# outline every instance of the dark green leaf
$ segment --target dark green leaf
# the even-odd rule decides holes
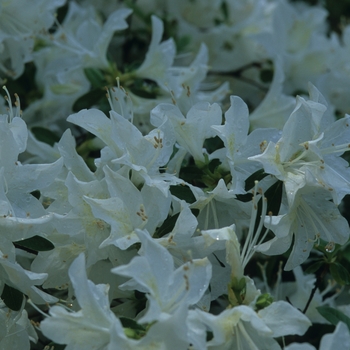
[[[305,270],[305,274],[312,274],[318,271],[325,263],[323,260],[319,260],[321,261],[318,261],[311,265]]]
[[[206,340],[207,342],[213,339],[214,336],[213,333],[214,332],[208,331],[206,333]]]
[[[32,126],[31,131],[34,135],[36,139],[40,141],[50,145],[53,146],[56,141],[57,143],[60,139],[59,136],[50,130],[42,127],[33,127]]]
[[[107,83],[104,75],[101,71],[101,70],[94,68],[85,68],[84,71],[85,75],[91,84],[92,87],[96,89],[99,88],[101,88],[107,85]]]
[[[350,275],[348,271],[342,265],[338,263],[334,263],[330,264],[330,272],[332,276],[338,284],[343,285],[349,285],[350,283]]]
[[[260,80],[265,83],[268,83],[272,81],[274,73],[272,69],[262,69],[260,72]]]
[[[63,350],[65,349],[67,345],[58,344],[51,342],[52,343],[48,344],[47,343],[48,349],[57,350]],[[45,348],[46,350],[46,347]]]
[[[14,242],[15,246],[19,248],[27,248],[36,251],[49,251],[55,248],[54,244],[50,241],[40,236],[37,236],[37,235],[30,238],[21,240]]]
[[[177,214],[167,218],[159,228],[157,228],[157,229],[153,236],[155,238],[160,238],[167,234],[171,232],[175,226],[177,220],[180,214],[181,213],[177,213]],[[197,217],[198,216],[200,211],[197,209],[191,209],[192,214]]]
[[[223,141],[218,136],[214,136],[216,137],[209,138],[204,141],[204,148],[209,152],[207,153],[212,153],[217,150],[225,147]]]
[[[175,225],[180,213],[178,213],[168,218],[163,222],[163,223],[156,231],[153,236],[155,238],[160,238],[172,231],[175,226]]]
[[[245,190],[248,191],[255,187],[255,181],[260,181],[268,175],[268,173],[266,173],[265,174],[264,169],[260,169],[248,177],[245,181]]]
[[[48,349],[57,350],[63,350],[67,347],[65,346],[67,345],[57,344],[53,342],[52,342],[47,345],[48,347]],[[45,348],[46,350],[46,347]]]
[[[340,311],[331,307],[327,306],[319,306],[321,307],[317,307],[318,312],[328,321],[332,324],[336,326],[340,321],[345,323],[349,329],[350,331],[350,318]]]
[[[342,250],[341,248],[343,258],[347,260],[349,263],[350,261],[350,245],[349,243],[344,247],[343,245]]]
[[[131,91],[131,92],[138,96],[145,98],[150,99],[156,98],[159,92],[159,88],[156,82],[153,81],[148,79],[136,79],[132,82],[134,83],[128,87]]]
[[[243,202],[247,202],[251,201],[253,196],[252,193],[249,193],[245,194],[240,194],[236,195],[236,197],[239,201]]]
[[[41,195],[40,191],[38,190],[34,190],[36,191],[31,192],[32,197],[33,196],[37,199],[39,199]]]
[[[188,186],[179,185],[173,186],[170,186],[170,190],[171,194],[180,199],[185,201],[190,204],[194,203],[196,200],[196,199],[191,190]]]
[[[1,298],[4,302],[6,306],[12,310],[16,311],[20,310],[22,305],[23,299],[23,293],[14,288],[9,286],[5,284],[1,297]]]
[[[146,330],[143,326],[139,324],[134,320],[130,318],[122,317],[119,318],[119,319],[122,324],[123,327],[125,328],[129,328],[135,330],[141,331],[145,331]]]
[[[73,111],[76,112],[80,111],[80,110],[89,108],[97,104],[102,99],[106,99],[106,92],[102,89],[95,89],[88,92],[76,100],[73,106]]]
[[[191,36],[189,35],[184,35],[178,38],[177,38],[176,42],[177,50],[178,52],[182,51],[188,46],[191,41]]]
[[[278,215],[281,203],[282,194],[283,190],[283,183],[282,181],[278,181],[270,187],[264,194],[267,199],[267,214],[272,213],[272,215]]]

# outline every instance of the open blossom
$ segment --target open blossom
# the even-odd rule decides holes
[[[38,336],[35,331],[33,326],[30,322],[27,311],[23,309],[24,303],[19,311],[15,311],[11,310],[5,306],[1,300],[0,305],[0,321],[3,326],[0,332],[0,347],[3,349],[9,349],[13,348],[22,349],[29,349],[30,345],[30,341],[36,343],[38,339]]]
[[[121,289],[125,289],[138,290],[147,294],[149,305],[146,312],[139,321],[144,322],[162,321],[167,319],[183,306],[188,307],[197,303],[201,298],[208,287],[211,276],[211,264],[207,258],[192,260],[174,270],[174,261],[170,253],[145,231],[138,230],[137,233],[142,244],[140,256],[134,257],[128,265],[120,266],[113,269],[111,272],[132,278],[120,286]],[[162,267],[160,270],[158,264],[162,260]]]
[[[276,255],[281,254],[287,251],[293,243],[293,248],[285,266],[285,270],[290,270],[301,264],[307,259],[314,244],[318,242],[320,238],[332,245],[336,243],[343,244],[347,241],[350,233],[348,224],[344,217],[342,217],[336,205],[331,200],[330,193],[321,187],[311,186],[306,186],[296,191],[295,197],[293,203],[286,213],[277,216],[273,216],[266,221],[269,227],[275,234],[274,238],[259,246],[258,250],[269,255]]]
[[[323,335],[320,344],[319,350],[332,350],[338,348],[346,349],[350,347],[350,333],[348,328],[346,324],[342,322],[339,322],[336,327],[333,333]],[[286,350],[317,350],[313,345],[306,343],[293,343],[284,348]]]
[[[23,118],[17,94],[13,107],[9,93],[0,102],[0,349],[61,348],[74,350],[315,350],[306,332],[312,323],[318,323],[320,350],[350,349],[350,333],[347,324],[339,322],[331,334],[320,334],[334,322],[330,314],[346,322],[350,305],[346,305],[349,257],[350,235],[347,213],[350,195],[350,115],[338,116],[350,105],[346,93],[350,75],[347,53],[350,42],[350,27],[338,26],[341,36],[326,25],[327,11],[296,0],[178,0],[95,1],[91,0],[33,0],[30,6],[22,0],[0,0],[0,82],[7,78],[9,86],[25,96]],[[328,314],[317,306],[329,305]],[[307,80],[311,80],[306,98]]]
[[[32,2],[30,7],[23,11],[23,7],[27,5],[26,1],[20,0],[1,1],[0,14],[0,20],[2,24],[0,31],[0,71],[11,77],[17,78],[24,72],[24,64],[32,60],[32,53],[34,49],[34,38],[41,33],[46,31],[51,27],[54,22],[54,13],[56,9],[64,4],[65,0],[54,0],[50,1],[42,0],[36,0]]]
[[[76,350],[91,349],[95,348],[106,349],[111,339],[111,332],[118,332],[121,342],[126,339],[120,322],[110,309],[108,295],[109,285],[96,285],[87,279],[84,254],[80,254],[77,259],[73,262],[69,270],[69,274],[74,290],[78,302],[81,310],[75,312],[69,311],[62,306],[57,305],[50,308],[50,316],[41,322],[40,328],[44,334],[59,344],[67,344],[67,349]]]
[[[307,317],[288,303],[283,301],[278,301],[263,309],[258,312],[254,311],[251,307],[243,305],[237,306],[226,310],[218,315],[214,315],[198,310],[191,311],[188,320],[190,338],[196,349],[209,349],[224,350],[235,349],[244,350],[248,349],[261,350],[265,349],[274,350],[282,350],[278,343],[274,338],[290,334],[296,334],[301,335],[305,333],[307,329],[311,324]],[[208,328],[213,334],[213,339],[206,342],[206,331]]]
[[[223,162],[227,161],[231,172],[232,178],[230,185],[230,189],[236,194],[240,194],[245,193],[244,186],[244,180],[259,169],[258,164],[250,161],[249,157],[263,152],[268,141],[278,140],[279,134],[278,129],[256,129],[248,135],[250,124],[248,107],[242,99],[237,96],[230,96],[231,107],[225,113],[225,125],[211,125],[215,132],[224,142],[227,159],[223,159]],[[215,151],[210,158],[216,158]],[[223,150],[217,150],[218,153]]]
[[[287,198],[291,206],[297,189],[296,181],[299,184],[303,182],[308,172],[314,177],[315,184],[322,186],[331,193],[335,203],[339,204],[344,195],[350,192],[350,183],[349,179],[350,169],[346,161],[339,157],[343,153],[349,149],[350,125],[350,117],[347,116],[325,127],[322,124],[322,119],[326,110],[326,106],[316,100],[318,90],[310,85],[310,93],[313,99],[307,100],[297,96],[297,102],[294,110],[283,127],[282,136],[277,143],[269,142],[263,154],[250,157],[249,159],[261,162],[266,172],[275,176],[285,184]],[[299,180],[295,181],[297,176]]]

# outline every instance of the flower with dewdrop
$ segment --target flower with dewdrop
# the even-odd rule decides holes
[[[320,186],[329,191],[332,196],[334,203],[338,205],[343,197],[350,192],[350,169],[347,162],[339,156],[350,149],[350,115],[343,118],[323,128],[322,119],[327,107],[315,99],[320,95],[315,87],[310,84],[310,93],[313,99],[307,101],[301,97],[297,97],[296,106],[286,123],[282,131],[282,136],[277,143],[270,141],[263,153],[248,158],[255,161],[261,162],[266,173],[273,175],[278,179],[284,182],[288,203],[292,205],[298,186],[303,183],[307,172],[313,177],[314,184]]]
[[[288,209],[286,213],[276,216],[272,216],[266,222],[270,230],[275,234],[274,238],[264,243],[258,247],[258,251],[262,252],[268,255],[280,255],[287,251],[293,243],[293,248],[284,269],[290,270],[303,263],[308,257],[315,244],[321,239],[334,246],[335,243],[339,244],[343,244],[348,240],[349,234],[349,226],[346,220],[340,213],[337,207],[331,200],[331,193],[321,187],[309,185],[300,185],[300,188],[296,191],[293,202]]]

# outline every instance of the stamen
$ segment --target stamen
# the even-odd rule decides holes
[[[269,287],[266,273],[267,261],[265,261],[264,264],[262,264],[259,262],[257,262],[257,264],[260,269],[262,276],[265,289],[267,293],[271,294],[270,287]]]
[[[257,249],[262,243],[265,239],[267,235],[270,231],[269,227],[271,226],[272,218],[272,214],[273,213],[269,212],[270,222],[268,226],[263,233],[267,209],[267,200],[262,189],[258,187],[258,181],[255,181],[255,184],[253,192],[252,207],[252,212],[249,229],[245,243],[241,253],[241,261],[243,270],[250,260],[255,253]],[[262,204],[261,215],[258,227],[255,232],[255,226],[258,209],[258,201],[262,198]],[[261,196],[260,199],[257,195],[258,192]]]
[[[147,171],[148,170],[151,168],[158,158],[160,154],[161,150],[163,147],[163,138],[161,138],[159,129],[158,132],[158,139],[155,135],[154,138],[154,140],[157,142],[154,144],[153,145],[156,150],[153,157],[149,163],[146,167]]]
[[[27,302],[29,304],[41,314],[45,317],[50,317],[49,315],[45,313],[32,302],[31,299],[28,299]]]
[[[350,150],[350,143],[345,143],[347,144],[336,145],[326,148],[322,149],[322,154],[328,154],[340,152],[345,152]]]
[[[255,181],[255,184],[253,192],[252,205],[252,212],[251,216],[249,229],[247,237],[241,253],[241,257],[243,257],[245,256],[247,250],[249,245],[252,238],[253,233],[256,219],[257,213],[257,206],[256,195],[258,187],[258,181]],[[242,258],[241,259],[242,262]]]
[[[5,96],[5,100],[8,102],[9,108],[9,115],[10,119],[9,121],[11,122],[13,118],[14,114],[13,116],[13,111],[11,97],[6,87],[7,86],[3,86],[3,88],[5,91],[7,96]]]

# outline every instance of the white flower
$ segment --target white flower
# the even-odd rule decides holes
[[[44,31],[48,30],[54,22],[54,13],[56,9],[64,4],[65,0],[54,0],[50,1],[42,0],[34,0],[29,8],[28,6],[24,12],[23,9],[27,4],[25,0],[12,0],[8,1],[2,1],[0,7],[0,22],[2,23],[0,31],[0,70],[17,79],[23,72],[24,68],[24,64],[31,60],[35,36]]]
[[[155,16],[152,16],[152,36],[151,43],[144,62],[141,65],[135,72],[136,76],[151,79],[157,82],[163,89],[167,90],[166,84],[168,83],[168,69],[172,66],[176,52],[176,48],[173,39],[169,39],[161,43],[160,42],[162,38],[163,34],[163,22]]]
[[[36,332],[33,326],[29,321],[27,311],[22,308],[18,311],[14,311],[7,308],[1,300],[0,305],[0,322],[2,326],[0,333],[0,349],[21,349],[25,350],[30,349],[30,341],[36,343],[38,339]],[[22,306],[24,306],[24,302]]]
[[[159,167],[166,165],[172,153],[175,140],[174,135],[162,131],[161,128],[153,130],[147,135],[143,136],[139,130],[129,121],[114,111],[110,111],[110,119],[105,116],[101,111],[94,109],[81,111],[68,117],[67,120],[84,128],[95,135],[108,146],[101,150],[101,159],[96,161],[97,166],[101,169],[106,162],[112,170],[117,170],[123,165],[128,167],[123,169],[128,172],[130,167],[136,174],[140,183],[146,182],[147,185],[157,187],[167,196],[170,184],[179,181],[171,174],[164,173],[160,175]],[[104,156],[109,159],[106,160]]]
[[[285,80],[284,73],[282,67],[282,63],[279,59],[274,62],[274,75],[269,90],[264,99],[250,115],[249,117],[250,125],[253,129],[262,128],[273,127],[278,129],[282,129],[291,112],[293,111],[294,105],[294,98],[283,94],[283,84]]]
[[[230,188],[235,194],[241,194],[245,193],[244,186],[244,180],[258,169],[258,165],[247,159],[251,156],[264,151],[268,142],[276,139],[279,135],[277,129],[257,129],[248,135],[249,129],[249,114],[248,107],[241,98],[234,96],[230,97],[231,106],[225,114],[225,125],[212,125],[216,133],[224,142],[227,160],[231,171],[232,178]],[[210,158],[216,158],[215,151]]]
[[[290,270],[304,262],[308,257],[313,246],[320,238],[332,244],[336,243],[343,244],[348,240],[349,234],[349,227],[347,221],[341,215],[336,205],[330,201],[331,197],[329,192],[321,187],[311,186],[305,186],[296,191],[293,202],[286,214],[271,217],[266,220],[266,223],[276,236],[269,241],[259,246],[258,250],[269,255],[278,255],[287,251],[294,240],[293,248],[285,266],[285,270]]]
[[[219,350],[240,349],[244,350],[248,349],[255,350],[281,350],[281,348],[274,338],[290,334],[295,334],[302,335],[311,324],[307,317],[288,303],[283,301],[275,302],[256,313],[251,307],[243,305],[234,307],[226,310],[217,315],[213,315],[199,310],[190,311],[188,319],[188,325],[190,334],[190,338],[196,349],[215,349]],[[207,330],[213,333],[213,339],[207,342],[206,335]]]
[[[140,256],[134,257],[128,265],[120,266],[112,269],[112,272],[124,276],[131,277],[131,279],[120,286],[121,289],[125,289],[138,290],[147,294],[149,305],[144,315],[140,318],[139,322],[149,322],[166,320],[178,310],[184,306],[188,307],[197,303],[201,298],[208,287],[211,276],[211,265],[207,258],[193,260],[186,263],[174,270],[174,262],[170,253],[150,236],[147,231],[136,230],[142,245]],[[161,261],[161,269],[159,265]]]
[[[96,285],[87,279],[84,254],[80,254],[69,269],[69,274],[74,290],[77,301],[81,309],[77,312],[69,311],[62,306],[56,305],[50,308],[50,317],[48,317],[41,322],[40,328],[44,335],[51,339],[58,344],[67,344],[66,349],[74,350],[99,349],[106,349],[111,340],[111,333],[115,332],[119,334],[121,344],[127,339],[124,333],[120,322],[110,309],[108,295],[109,286],[101,284]]]
[[[85,202],[89,204],[93,213],[96,217],[105,221],[111,226],[110,236],[101,243],[101,248],[113,244],[121,249],[126,249],[139,240],[135,232],[136,229],[149,229],[152,234],[156,227],[166,219],[170,208],[171,200],[170,196],[164,196],[162,192],[156,187],[151,187],[144,185],[140,192],[130,180],[114,172],[105,166],[106,181],[109,191],[110,197],[106,199],[97,199],[86,196],[84,198]]]
[[[57,298],[43,291],[35,286],[41,286],[48,276],[46,273],[36,273],[25,269],[16,261],[15,248],[11,241],[2,237],[0,240],[0,276],[3,283],[25,294],[36,303],[41,304],[48,302],[56,302]]]
[[[115,11],[109,15],[105,23],[102,24],[95,9],[90,6],[85,8],[72,1],[69,5],[69,10],[61,26],[54,35],[54,43],[68,53],[80,58],[83,67],[91,66],[101,68],[108,68],[109,66],[106,55],[108,46],[115,31],[119,31],[127,28],[128,26],[126,19],[132,11],[126,8]]]
[[[184,148],[194,157],[195,161],[205,162],[205,158],[203,154],[203,144],[205,139],[216,136],[211,128],[212,125],[221,124],[222,117],[221,114],[221,109],[217,103],[211,104],[204,102],[198,102],[190,109],[185,117],[181,112],[177,106],[170,104],[161,104],[152,110],[152,124],[158,126],[165,134],[170,133],[174,134],[177,142]],[[172,128],[169,130],[165,130],[165,124],[168,128]],[[171,123],[165,123],[168,119]]]
[[[343,153],[349,149],[350,125],[350,115],[329,125],[322,131],[322,118],[327,106],[312,100],[307,101],[301,97],[297,97],[297,105],[284,126],[280,140],[276,143],[270,142],[263,154],[248,158],[262,163],[266,172],[275,176],[285,184],[288,201],[291,206],[297,189],[295,182],[300,184],[305,180],[307,171],[314,177],[313,182],[327,189],[332,195],[334,203],[339,204],[344,195],[350,192],[350,183],[349,178],[350,170],[346,161],[339,157]],[[310,85],[311,94],[317,97],[316,89]]]
[[[339,322],[336,327],[333,333],[324,335],[321,340],[319,350],[327,350],[342,349],[346,349],[350,348],[350,333],[348,328],[346,324],[342,322]],[[316,350],[315,347],[307,343],[293,343],[284,348],[287,350]]]
[[[316,281],[315,274],[306,274],[305,275],[300,265],[292,270],[295,278],[295,282],[280,283],[276,289],[279,291],[279,299],[284,299],[287,297],[291,304],[299,310],[303,310],[307,304]],[[305,314],[310,319],[311,323],[326,324],[330,323],[318,312],[317,307],[326,305],[331,307],[335,307],[335,303],[334,300],[338,297],[338,293],[336,291],[337,286],[332,280],[328,280],[328,285],[321,291],[317,288],[314,294]]]

